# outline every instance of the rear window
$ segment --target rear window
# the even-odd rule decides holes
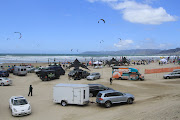
[[[97,96],[97,97],[101,97],[102,95],[102,93],[98,93]]]

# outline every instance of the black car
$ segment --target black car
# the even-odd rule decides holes
[[[62,75],[65,75],[65,70],[60,66],[51,66],[47,68],[50,70],[54,70],[59,72],[61,76]]]
[[[75,69],[71,71],[70,71],[68,75],[70,77],[74,78],[74,80],[79,80],[83,78],[86,78],[89,74],[90,76],[90,73],[81,69]]]
[[[107,87],[101,84],[88,84],[89,86],[89,96],[91,97],[95,97],[98,93],[99,91],[110,90],[114,90],[114,89]]]
[[[54,70],[42,70],[39,75],[40,79],[43,81],[47,81],[55,79],[59,79],[60,75],[59,73]]]
[[[2,71],[4,70],[0,71],[0,77],[9,77],[9,75],[8,71]]]
[[[10,73],[13,73],[14,69],[14,66],[11,67],[6,70]]]

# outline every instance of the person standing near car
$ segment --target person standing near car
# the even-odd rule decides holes
[[[112,81],[113,81],[111,77],[110,79],[110,85],[112,85]]]
[[[28,96],[31,94],[32,97],[32,92],[33,88],[31,84],[29,87],[29,92]]]

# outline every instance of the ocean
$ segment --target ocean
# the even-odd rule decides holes
[[[84,62],[91,61],[93,58],[93,61],[100,60],[109,60],[113,58],[113,57],[118,60],[119,60],[123,57],[119,55],[118,56],[108,55],[95,55],[77,54],[0,54],[0,63],[37,63],[35,62],[40,63],[48,62],[49,59],[49,62],[54,62],[54,58],[56,62],[72,62],[77,58],[79,61]],[[161,56],[123,56],[127,58],[127,59],[134,60],[139,60],[143,59],[148,60],[152,59],[155,60],[159,60]],[[162,56],[166,58],[169,56]]]

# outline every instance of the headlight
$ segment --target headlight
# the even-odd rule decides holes
[[[14,108],[13,107],[14,112],[16,112],[18,111]]]
[[[29,106],[28,110],[30,110],[32,108]]]

